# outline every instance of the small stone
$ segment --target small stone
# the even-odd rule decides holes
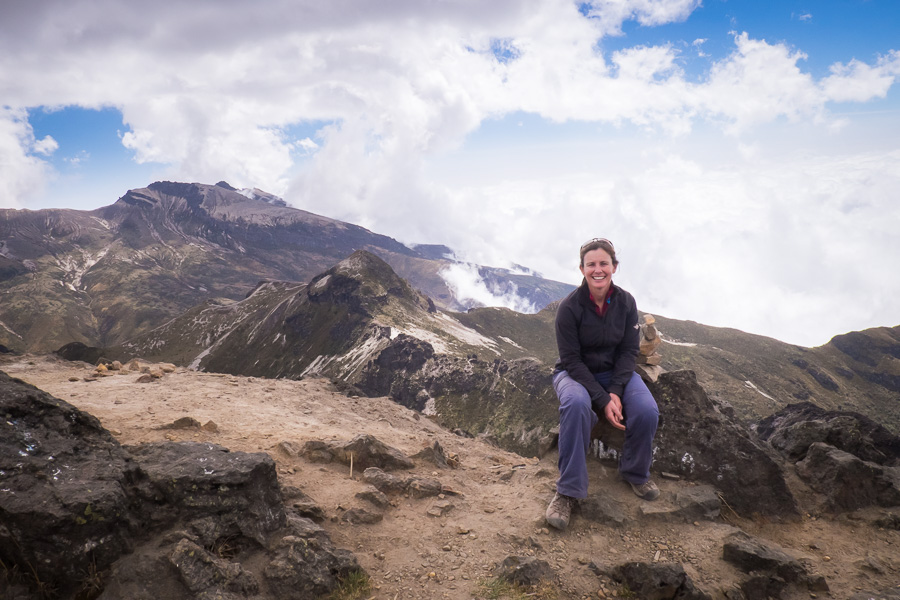
[[[73,382],[81,381],[79,377],[74,377],[74,376],[68,378],[68,381]]]
[[[831,557],[826,555],[826,556],[823,557],[823,560],[827,562],[831,561]]]

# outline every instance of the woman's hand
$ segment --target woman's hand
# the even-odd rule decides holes
[[[621,400],[617,394],[610,394],[610,400],[605,407],[605,416],[609,423],[618,429],[625,430],[626,428],[622,421],[623,417]]]

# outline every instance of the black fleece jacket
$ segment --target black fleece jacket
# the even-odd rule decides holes
[[[598,314],[591,299],[587,284],[583,280],[582,285],[560,302],[556,318],[556,334],[559,356],[554,373],[564,370],[576,381],[582,384],[590,394],[592,406],[599,414],[610,400],[609,393],[615,393],[621,398],[625,385],[632,375],[640,345],[638,314],[635,300],[631,294],[615,285],[604,317]],[[606,390],[595,378],[594,373],[613,371],[610,384]]]

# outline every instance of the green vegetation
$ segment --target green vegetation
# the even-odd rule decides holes
[[[368,594],[371,588],[369,576],[363,571],[359,570],[355,571],[351,571],[347,576],[340,578],[338,587],[328,596],[328,600],[359,600]]]
[[[544,581],[535,586],[523,586],[513,583],[501,578],[491,578],[478,581],[478,591],[479,597],[488,600],[506,599],[511,600],[559,600],[559,592],[554,584]]]

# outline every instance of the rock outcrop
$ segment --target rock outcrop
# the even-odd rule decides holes
[[[811,593],[830,591],[827,583],[822,576],[809,573],[806,567],[782,548],[742,532],[736,532],[728,537],[723,546],[723,559],[751,576],[742,582],[741,588],[747,598],[780,598],[782,593],[790,586],[798,587]]]
[[[787,460],[795,464],[797,474],[822,496],[822,509],[832,512],[847,512],[871,506],[890,507],[900,505],[900,438],[864,415],[847,411],[828,411],[810,403],[793,404],[757,424],[759,437],[783,454]]]
[[[86,595],[111,600],[119,598],[188,600],[214,598],[270,597],[307,599],[331,592],[339,579],[360,568],[351,553],[333,547],[325,532],[309,519],[286,513],[274,461],[265,453],[233,452],[211,443],[171,442],[122,447],[93,416],[0,371],[0,477],[0,559],[5,569],[30,574],[13,597],[52,590],[61,599]],[[101,586],[95,574],[109,570],[109,577]],[[291,492],[289,500],[303,495]],[[41,587],[30,592],[22,587]]]
[[[771,451],[752,437],[749,431],[720,409],[719,405],[711,400],[690,371],[678,371],[663,374],[656,383],[648,384],[660,408],[660,423],[655,442],[654,469],[680,475],[687,479],[707,483],[719,490],[728,506],[739,514],[746,516],[756,514],[789,519],[800,516],[796,501],[787,485],[783,471]],[[747,489],[766,489],[765,495],[747,494]]]
[[[617,566],[609,572],[609,576],[625,585],[635,597],[647,600],[712,600],[710,595],[698,589],[680,564],[668,563],[653,563],[633,562]]]
[[[829,510],[837,512],[850,511],[869,506],[891,507],[900,506],[900,467],[885,467],[876,463],[862,460],[856,456],[824,443],[816,442],[810,446],[804,460],[797,463],[797,471],[800,476],[825,497],[825,505]]]
[[[850,411],[829,411],[809,402],[790,405],[759,422],[756,429],[760,439],[766,441],[792,461],[802,460],[813,443],[819,442],[827,444],[854,455],[862,460],[888,466],[900,466],[900,438],[881,425],[862,414]]]
[[[0,479],[3,489],[0,493],[0,559],[6,565],[18,565],[22,572],[33,573],[35,578],[65,592],[76,586],[91,567],[106,568],[124,553],[131,550],[143,527],[140,515],[133,509],[130,489],[140,476],[137,464],[96,418],[34,387],[0,372]]]

